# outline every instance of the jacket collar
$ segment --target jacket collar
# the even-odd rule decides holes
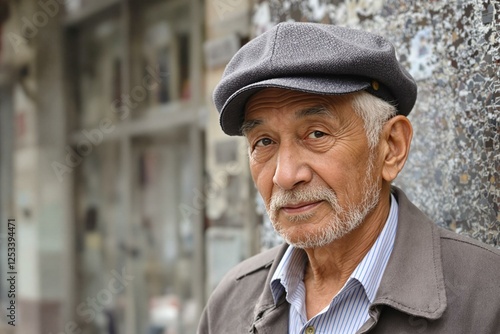
[[[436,225],[432,222],[417,208],[412,204],[400,189],[393,187],[393,193],[398,202],[399,208],[398,228],[394,247],[376,296],[373,305],[387,305],[414,316],[435,319],[441,317],[445,310],[447,304],[441,258],[440,234]]]

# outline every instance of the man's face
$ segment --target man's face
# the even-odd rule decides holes
[[[376,154],[370,151],[363,126],[363,120],[353,111],[350,99],[331,96],[316,95],[281,89],[267,88],[254,95],[248,102],[245,115],[244,132],[249,144],[250,167],[253,179],[266,205],[267,210],[274,227],[288,243],[304,248],[322,247],[344,236],[361,224],[378,203],[381,185],[380,169],[376,163]]]

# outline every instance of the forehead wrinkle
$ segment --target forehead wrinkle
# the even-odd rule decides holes
[[[277,88],[267,88],[258,92],[249,98],[245,106],[245,110],[251,109],[270,108],[275,108],[279,109],[288,105],[314,100],[323,100],[327,99],[327,95],[321,95],[313,94],[292,90]]]
[[[296,111],[295,116],[297,119],[304,118],[310,116],[327,116],[333,118],[334,118],[334,115],[326,106],[322,105],[318,105],[310,107],[306,107],[300,110]]]
[[[269,96],[267,95],[262,96],[261,94],[258,98],[251,97],[247,102],[245,108],[246,112],[250,109],[253,111],[257,111],[263,109],[278,109],[283,107],[290,103],[300,101],[300,97],[291,97],[286,94],[274,94]]]
[[[241,133],[245,135],[254,128],[264,123],[264,119],[247,119],[248,116],[255,113],[266,113],[283,109],[296,109],[294,116],[298,119],[309,116],[326,116],[332,119],[338,119],[338,108],[337,104],[347,100],[348,96],[338,95],[340,96],[310,94],[308,93],[269,88],[257,93],[248,100],[245,106],[245,119],[240,128]],[[297,110],[299,106],[305,106]]]

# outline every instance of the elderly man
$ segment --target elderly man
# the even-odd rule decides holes
[[[248,43],[231,60],[214,94],[223,131],[230,135],[244,135],[248,141],[250,170],[274,227],[287,244],[246,260],[228,273],[211,297],[201,319],[198,333],[454,333],[500,333],[500,252],[483,244],[439,228],[411,203],[400,189],[390,186],[407,160],[413,128],[407,117],[415,102],[417,89],[414,80],[398,63],[393,46],[382,37],[365,32],[335,26],[306,23],[282,23]]]

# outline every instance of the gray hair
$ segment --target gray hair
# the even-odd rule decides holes
[[[382,128],[386,121],[397,114],[397,109],[389,103],[365,91],[363,91],[352,94],[352,106],[357,115],[363,119],[364,123],[364,127],[370,149],[374,149],[378,143]]]

